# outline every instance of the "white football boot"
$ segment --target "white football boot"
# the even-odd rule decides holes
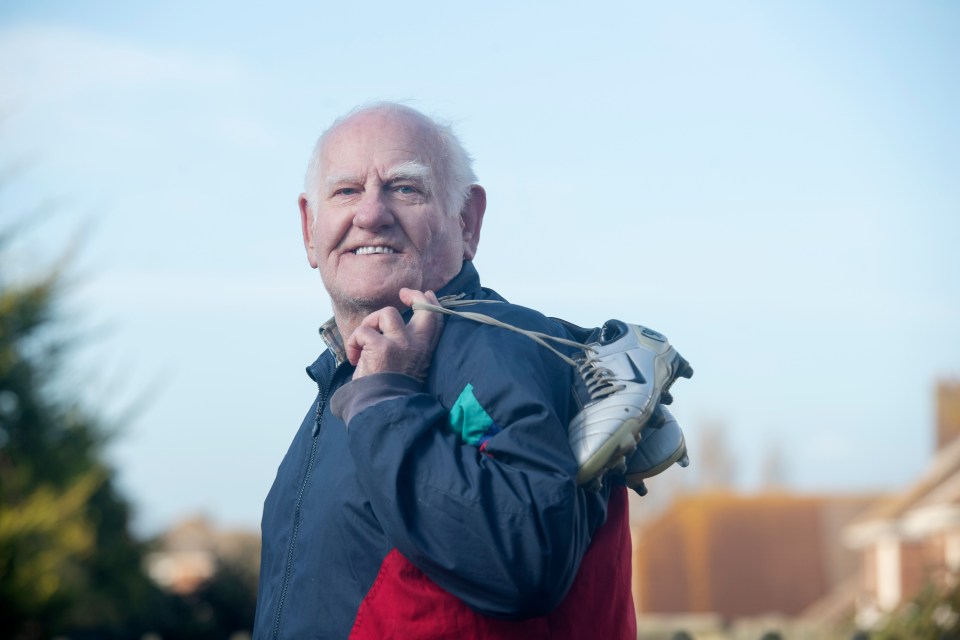
[[[690,378],[693,373],[691,366],[669,343],[663,335],[646,327],[628,324],[619,320],[609,320],[602,327],[599,342],[589,345],[578,368],[592,400],[571,421],[568,431],[569,442],[579,465],[577,480],[578,484],[588,484],[608,470],[623,466],[627,455],[632,453],[640,441],[641,431],[659,403],[673,401],[668,390],[678,377]]]
[[[646,424],[641,431],[641,439],[634,453],[627,459],[625,475],[626,485],[641,495],[646,495],[647,491],[644,480],[661,473],[675,463],[683,467],[690,465],[683,432],[673,415],[662,404],[657,406]]]

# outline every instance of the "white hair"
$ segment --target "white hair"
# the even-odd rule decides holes
[[[323,149],[328,136],[342,124],[355,116],[369,112],[384,111],[409,115],[424,125],[434,138],[435,147],[438,151],[438,166],[431,167],[436,177],[437,193],[441,200],[444,212],[451,216],[458,216],[471,193],[471,188],[478,181],[471,165],[473,160],[454,132],[450,124],[433,119],[413,108],[395,102],[383,101],[359,106],[335,120],[318,138],[308,163],[305,180],[305,189],[308,205],[312,209],[319,200],[322,186],[320,180]]]

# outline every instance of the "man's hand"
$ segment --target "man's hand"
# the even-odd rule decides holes
[[[387,307],[367,315],[346,341],[346,357],[356,368],[353,378],[357,379],[370,374],[385,372],[396,372],[424,381],[430,364],[433,352],[443,328],[443,315],[424,310],[415,310],[409,323],[405,324],[399,312],[394,307]],[[404,288],[399,293],[401,302],[410,308],[417,301],[440,305],[432,291],[423,292]]]

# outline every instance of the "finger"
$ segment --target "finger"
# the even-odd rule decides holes
[[[382,334],[389,332],[395,332],[404,326],[403,320],[399,312],[394,307],[386,307],[373,312],[362,319],[360,325],[374,330]]]
[[[434,292],[428,290],[424,292],[415,289],[405,288],[401,288],[399,292],[399,296],[401,300],[406,306],[411,307],[417,302],[433,304],[439,306],[439,302]]]
[[[347,358],[352,365],[356,366],[364,349],[375,341],[383,338],[378,329],[368,326],[359,326],[354,330],[345,343],[345,349]]]
[[[354,342],[352,336],[344,345],[346,357],[349,362],[354,366],[358,364],[360,356],[362,352],[362,347],[355,342]]]
[[[383,310],[382,309],[373,312],[364,317],[361,321],[358,327],[365,327],[380,332],[380,315]]]
[[[397,334],[406,332],[406,326],[400,313],[395,307],[388,307],[379,311],[379,330],[385,335],[389,335],[393,336]]]
[[[439,336],[442,332],[446,320],[446,316],[438,313],[435,314],[438,318],[438,321],[436,325],[436,332],[435,341],[439,339]],[[428,290],[424,294],[428,302],[439,307],[441,305],[437,297],[433,291]]]
[[[414,311],[409,324],[410,329],[422,339],[428,340],[434,345],[442,329],[443,323],[443,315],[424,309],[419,309]],[[436,297],[431,291],[426,293],[410,289],[403,289],[401,293],[401,301],[411,306],[415,303],[439,304]]]
[[[399,294],[400,299],[403,304],[412,309],[416,303],[426,303],[429,301],[425,294],[417,290],[405,288],[401,288]],[[424,312],[422,309],[414,309],[412,315],[410,324],[415,326],[415,320],[421,317]]]
[[[402,303],[409,308],[412,308],[413,304],[422,298],[423,294],[418,290],[407,288],[401,288],[399,291],[399,297]]]
[[[429,300],[424,293],[413,289],[400,289],[400,300],[406,305],[411,308],[418,303],[429,303]],[[411,325],[416,320],[425,316],[435,315],[433,313],[423,309],[417,309],[413,311]]]

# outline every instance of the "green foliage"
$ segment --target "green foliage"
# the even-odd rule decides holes
[[[149,633],[165,638],[228,639],[234,631],[252,629],[257,582],[256,549],[243,549],[237,558],[220,557],[217,573],[195,592],[184,596],[164,592],[147,577],[144,565],[146,545],[130,535],[130,505],[116,490],[113,470],[105,462],[106,431],[103,419],[81,402],[87,379],[78,379],[67,366],[72,343],[58,307],[66,295],[63,276],[53,268],[31,279],[10,280],[11,244],[23,230],[9,227],[0,230],[0,637],[21,640],[56,638],[139,639]],[[68,330],[75,335],[75,323]]]
[[[884,627],[871,636],[876,640],[952,640],[960,638],[960,584],[947,588],[938,588],[929,583],[915,599],[901,607],[888,619]]]
[[[64,357],[68,350],[57,315],[57,303],[63,295],[60,276],[55,269],[30,281],[12,282],[3,277],[7,270],[0,268],[0,628],[6,638],[43,638],[61,634],[87,633],[103,637],[138,637],[146,621],[144,612],[157,593],[142,569],[143,548],[129,534],[129,507],[113,486],[113,471],[104,462],[105,431],[101,420],[78,402],[83,390],[75,380],[65,380]],[[0,266],[8,263],[9,232],[0,234]]]
[[[43,484],[16,501],[6,499],[7,506],[0,515],[0,573],[3,577],[0,587],[0,597],[7,607],[19,609],[24,616],[50,615],[52,606],[67,593],[84,586],[82,560],[89,557],[93,550],[95,539],[93,528],[86,517],[86,506],[100,479],[89,473],[65,490],[60,491],[48,484]]]

